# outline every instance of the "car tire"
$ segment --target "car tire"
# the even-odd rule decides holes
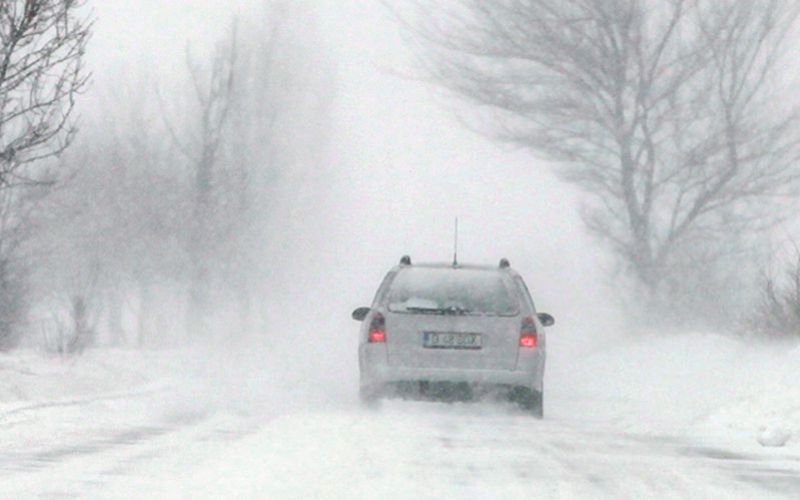
[[[360,386],[359,391],[359,400],[362,406],[364,407],[373,409],[379,407],[381,398],[381,392],[373,388],[362,386]]]
[[[512,399],[521,409],[539,419],[543,418],[543,392],[530,389],[526,387],[516,387],[512,393]]]

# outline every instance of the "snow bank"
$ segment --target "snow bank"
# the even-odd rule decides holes
[[[693,435],[745,439],[754,444],[759,441],[765,446],[796,445],[800,434],[800,388],[796,383],[796,371],[800,363],[800,347],[783,344],[764,344],[708,333],[688,333],[641,337],[609,345],[581,359],[568,359],[556,355],[547,379],[553,400],[549,410],[564,418],[579,418],[615,424],[633,432],[689,433]],[[576,415],[574,403],[579,400],[583,411]]]
[[[797,383],[797,368],[800,364],[800,348],[794,347],[780,352],[774,347],[756,347],[748,360],[739,367],[738,376],[743,379],[740,386],[726,403],[702,418],[699,423],[707,431],[729,432],[751,436],[763,446],[781,446],[788,444],[796,446],[800,441],[800,387]]]
[[[6,409],[18,405],[59,400],[92,398],[130,392],[134,390],[154,390],[165,383],[164,374],[171,363],[169,352],[147,352],[117,349],[89,350],[81,356],[61,357],[43,354],[32,350],[22,350],[0,354],[0,408]]]

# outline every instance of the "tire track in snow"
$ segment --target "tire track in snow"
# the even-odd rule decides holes
[[[610,426],[555,419],[538,421],[509,408],[390,401],[382,409],[308,413],[281,417],[219,458],[218,464],[208,464],[194,476],[205,478],[180,491],[183,496],[209,498],[222,494],[239,497],[314,498],[521,498],[786,498],[787,485],[773,489],[741,475],[752,473],[766,481],[781,470],[772,460],[741,460],[733,454],[707,452],[714,447],[692,447],[692,443],[679,436],[630,433]],[[790,470],[800,477],[800,466],[781,472],[785,478],[791,477]],[[233,472],[242,479],[232,482],[229,478]],[[757,473],[756,463],[765,470]]]

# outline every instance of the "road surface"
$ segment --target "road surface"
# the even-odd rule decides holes
[[[321,405],[277,408],[272,405],[187,405],[187,395],[165,386],[86,398],[20,405],[0,414],[0,498],[199,498],[648,498],[796,498],[800,492],[800,453],[790,449],[759,448],[676,432],[634,430],[616,420],[592,415],[598,400],[556,396],[548,399],[548,418],[538,422],[508,405],[489,403],[442,403],[422,401],[387,401],[377,410],[362,409],[354,400]]]

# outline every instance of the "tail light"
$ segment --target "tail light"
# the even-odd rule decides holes
[[[375,313],[372,318],[369,329],[368,338],[369,343],[386,343],[385,317],[380,313]]]
[[[520,347],[529,348],[533,348],[537,347],[538,341],[538,337],[534,318],[529,316],[523,319],[520,333],[519,344]]]

